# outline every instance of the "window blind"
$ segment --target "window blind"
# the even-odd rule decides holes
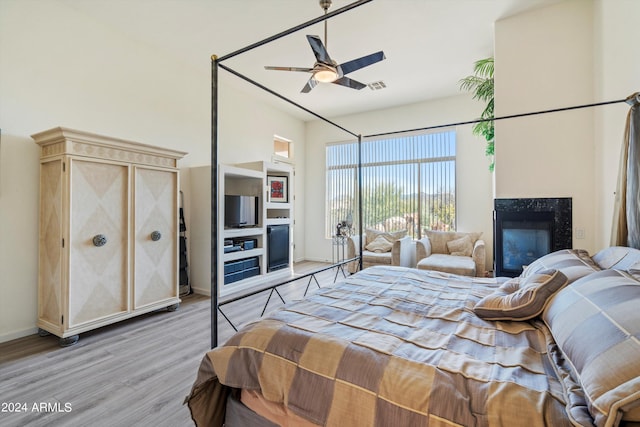
[[[373,228],[384,231],[407,230],[408,235],[420,239],[425,229],[455,230],[455,174],[456,135],[454,130],[444,132],[416,134],[362,141],[362,182],[363,228]],[[352,225],[353,231],[358,230],[358,142],[326,145],[326,222],[325,227],[327,238],[336,233],[336,227],[340,224]]]

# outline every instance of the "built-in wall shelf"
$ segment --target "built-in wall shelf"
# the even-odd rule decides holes
[[[230,228],[224,229],[223,233],[225,238],[232,238],[247,237],[255,235],[262,235],[265,231],[264,227],[255,228],[254,226],[250,228]]]
[[[224,253],[224,260],[225,262],[229,261],[233,261],[245,258],[252,257],[256,257],[256,256],[260,257],[264,256],[264,248],[255,248],[257,249],[243,250],[234,252]]]
[[[218,276],[218,293],[221,298],[257,290],[266,283],[280,276],[287,276],[293,272],[293,253],[294,181],[293,167],[288,164],[277,164],[261,161],[230,165],[220,165],[219,170],[218,214],[218,246],[223,249],[225,242],[233,241],[234,251],[222,252],[217,264]],[[225,195],[255,196],[258,200],[257,219],[258,227],[235,228],[225,228]],[[269,250],[269,226],[289,225],[289,239],[288,246],[289,268],[268,272]],[[271,201],[269,184],[269,176],[281,177],[285,183],[285,202]],[[236,270],[244,272],[250,270],[250,274],[238,276],[235,269],[247,259],[247,268]],[[244,241],[250,241],[248,249],[238,250]]]
[[[293,205],[290,203],[268,202],[267,202],[266,205],[266,209],[272,211],[289,211]]]
[[[267,226],[268,225],[283,225],[290,224],[292,223],[290,218],[267,218],[265,221]]]
[[[248,179],[252,178],[259,179],[264,179],[264,173],[261,171],[248,168],[231,165],[221,165],[221,168],[224,169],[225,178],[230,179],[236,178],[243,179]]]

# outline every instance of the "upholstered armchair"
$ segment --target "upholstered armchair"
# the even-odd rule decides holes
[[[425,231],[426,237],[416,241],[416,253],[417,269],[433,270],[475,277],[484,277],[486,269],[485,265],[486,259],[485,242],[480,239],[481,233],[450,232],[436,231]]]
[[[353,258],[359,255],[360,251],[360,241],[364,236],[364,248],[362,257],[363,269],[375,265],[411,266],[413,258],[413,243],[411,237],[406,235],[406,230],[394,232],[384,232],[367,228],[363,236],[358,235],[350,236],[347,241],[347,259]],[[358,271],[359,263],[355,261],[348,264],[348,271],[351,273]]]

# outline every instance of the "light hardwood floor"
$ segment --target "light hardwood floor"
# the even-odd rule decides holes
[[[60,348],[56,336],[40,337],[35,335],[0,344],[0,426],[73,426],[165,426],[176,427],[193,425],[187,406],[182,404],[195,378],[200,361],[210,346],[210,298],[195,294],[184,297],[180,308],[176,312],[159,311],[82,334],[78,343],[72,347]],[[237,326],[258,317],[268,296],[268,291],[244,300],[228,304],[221,309]],[[304,279],[281,287],[281,293],[287,302],[302,297],[309,279]],[[222,316],[218,315],[220,344],[235,332]],[[317,274],[321,287],[332,285],[337,272],[333,269]],[[322,268],[322,264],[305,262],[296,265],[296,275]],[[283,305],[275,293],[271,298],[267,312]],[[312,281],[310,292],[319,289]]]

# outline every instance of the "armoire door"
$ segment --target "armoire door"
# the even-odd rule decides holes
[[[72,327],[128,311],[128,214],[129,210],[128,167],[122,165],[71,159],[70,175],[69,274],[69,312],[68,326]]]
[[[171,298],[177,298],[178,294],[177,276],[178,270],[177,256],[178,252],[177,247],[178,219],[177,215],[178,179],[177,172],[136,167],[134,177],[135,182],[134,205],[134,231],[135,235],[134,246],[134,309],[136,309]]]

